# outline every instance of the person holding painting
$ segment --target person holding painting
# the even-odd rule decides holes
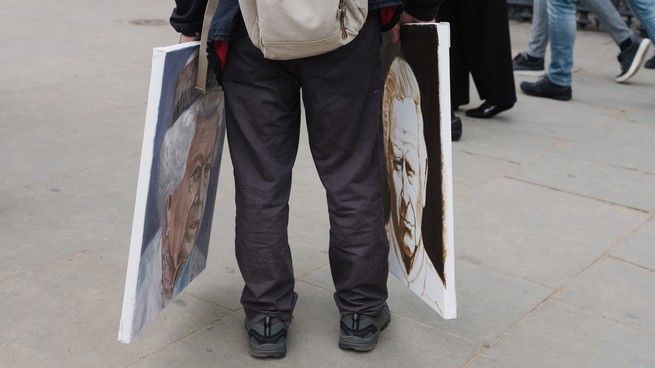
[[[382,200],[383,150],[382,146],[380,32],[390,29],[393,40],[398,40],[399,24],[434,20],[441,0],[369,0],[367,21],[352,42],[320,55],[289,60],[268,60],[249,38],[237,0],[220,0],[209,29],[209,60],[221,81],[225,92],[227,134],[234,171],[236,194],[236,256],[245,285],[241,296],[250,354],[257,358],[282,357],[286,354],[286,338],[297,299],[291,255],[287,234],[292,169],[299,144],[301,99],[305,109],[309,142],[316,168],[326,192],[330,221],[329,259],[335,289],[334,298],[338,309],[340,330],[338,346],[343,349],[370,351],[376,347],[379,334],[390,322],[390,313],[386,302],[389,248],[385,230]],[[181,41],[198,39],[207,0],[178,0],[170,22],[181,35]]]

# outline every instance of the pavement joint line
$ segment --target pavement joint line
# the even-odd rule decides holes
[[[610,254],[609,258],[626,263],[628,264],[649,272],[655,273],[655,269],[650,268],[631,261],[624,259],[614,255]]]
[[[295,278],[296,281],[303,281],[309,284],[311,284],[310,282],[306,282],[304,279],[304,278],[321,269],[324,267],[329,265],[329,261],[328,261],[319,266],[314,269],[307,272],[306,273]],[[319,285],[314,285],[317,286]]]
[[[507,176],[504,178],[511,180],[540,187],[552,190],[558,192],[564,193],[572,195],[579,197],[588,199],[602,203],[608,204],[626,209],[632,210],[646,214],[652,214],[651,210],[642,209],[633,207],[628,205],[618,203],[607,200],[602,199],[579,193],[573,192],[559,188],[554,187],[547,185],[509,176]]]
[[[558,286],[549,285],[527,278],[522,277],[518,275],[499,269],[494,268],[484,263],[480,263],[472,262],[464,258],[460,258],[456,257],[456,261],[461,262],[466,262],[473,265],[505,275],[531,284],[537,286],[552,290],[556,289]],[[457,264],[456,266],[456,273],[457,271]]]
[[[447,330],[427,324],[415,319],[410,318],[406,316],[401,315],[394,312],[390,312],[395,318],[402,319],[413,322],[419,325],[430,329],[437,330],[445,334],[464,340],[472,344],[482,347],[486,346],[483,342],[474,340],[457,334]],[[456,318],[454,321],[456,324]],[[437,316],[440,318],[442,316]]]
[[[522,165],[522,163],[505,159],[494,156],[482,154],[465,150],[459,149],[455,149],[453,146],[453,151],[457,151],[468,154],[489,159],[491,159],[512,164],[517,165]]]
[[[212,305],[222,308],[230,312],[227,314],[230,314],[236,312],[243,309],[243,307],[237,308],[238,309],[233,309],[223,305],[199,296],[194,293],[190,291],[184,293],[185,295],[190,296],[196,299]]]
[[[490,343],[483,345],[482,349],[476,353],[471,356],[461,367],[462,368],[470,367],[470,365],[479,359],[482,355],[488,351],[495,345],[501,341],[513,330],[522,322],[530,317],[534,313],[544,305],[550,302],[552,298],[556,297],[560,292],[559,288],[552,292],[536,305],[522,316],[506,329],[492,341]]]
[[[558,300],[559,303],[567,305],[575,308],[585,313],[601,318],[605,320],[610,321],[623,326],[639,331],[643,333],[651,336],[655,336],[655,332],[645,330],[635,325],[632,325],[616,319],[610,317],[596,312],[575,304],[561,300]]]
[[[334,293],[335,291],[324,287],[302,279],[298,279],[295,281],[300,282],[301,282],[310,286],[315,287],[330,293]]]
[[[128,368],[133,366],[138,363],[162,351],[166,350],[166,349],[175,345],[189,337],[198,333],[213,324],[229,317],[235,313],[233,311],[232,313],[228,313],[221,317],[217,318],[194,330],[174,341],[160,348],[155,350],[150,353],[138,358],[137,360],[124,366],[124,368]],[[134,343],[134,339],[133,341],[130,343]]]

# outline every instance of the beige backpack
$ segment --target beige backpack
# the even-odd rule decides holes
[[[333,50],[350,42],[356,37],[366,20],[368,12],[368,0],[239,0],[240,9],[251,41],[263,52],[265,58],[273,60],[287,60],[317,55]]]

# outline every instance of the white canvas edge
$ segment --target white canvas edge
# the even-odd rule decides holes
[[[450,65],[449,61],[450,43],[450,23],[437,23],[439,66],[438,70],[439,76],[439,87],[440,121],[447,122],[440,125],[441,144],[443,157],[442,178],[442,190],[445,198],[444,211],[444,222],[443,227],[446,233],[446,256],[444,262],[444,273],[446,277],[446,287],[444,293],[443,319],[454,319],[457,315],[457,310],[455,280],[454,228],[453,179],[452,150],[451,125],[451,106],[450,83]]]
[[[144,229],[144,222],[153,156],[154,140],[159,112],[159,102],[161,98],[161,93],[166,56],[170,52],[199,45],[200,41],[197,41],[163,47],[153,48],[152,66],[144,131],[143,137],[152,137],[152,139],[143,139],[133,221],[123,302],[118,338],[118,342],[129,343],[132,339],[132,326],[136,295],[136,291]]]

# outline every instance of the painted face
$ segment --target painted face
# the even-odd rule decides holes
[[[422,115],[421,111],[418,85],[409,65],[403,59],[396,59],[392,65],[385,87],[384,106],[384,113],[386,129],[385,138],[386,171],[390,194],[390,220],[387,226],[391,227],[405,267],[407,272],[411,270],[415,254],[421,243],[421,227],[427,175],[427,157],[422,128]]]
[[[425,158],[420,158],[419,135],[417,120],[422,118],[419,110],[411,99],[406,99],[402,101],[397,100],[393,103],[395,113],[392,118],[388,151],[389,155],[387,168],[391,195],[391,218],[397,240],[404,257],[412,257],[419,245],[421,238],[421,225],[424,197],[424,182]],[[407,266],[411,266],[408,261],[404,260]],[[402,117],[403,121],[398,121],[398,116]]]
[[[218,126],[217,119],[213,116],[208,118],[197,118],[195,133],[190,146],[183,179],[176,191],[170,198],[168,205],[167,217],[169,233],[169,246],[174,268],[177,269],[185,263],[189,256],[197,238],[199,228],[202,221],[205,205]]]

